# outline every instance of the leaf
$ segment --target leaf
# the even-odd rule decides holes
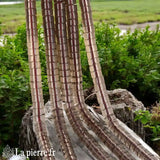
[[[155,137],[157,138],[150,139],[153,141],[160,141],[160,137]]]
[[[148,123],[148,119],[146,117],[142,117],[141,120],[142,124],[144,124],[144,125]]]
[[[156,137],[157,135],[157,128],[155,127],[152,128],[153,134],[153,136]]]

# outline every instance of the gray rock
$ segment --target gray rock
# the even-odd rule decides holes
[[[111,103],[115,113],[117,117],[118,118],[127,125],[134,131],[144,139],[144,133],[143,126],[138,122],[134,122],[134,111],[141,109],[145,110],[144,105],[134,97],[131,93],[126,90],[122,89],[119,89],[111,91],[107,91],[110,98]],[[21,149],[25,151],[29,150],[32,148],[34,150],[38,150],[38,145],[33,131],[32,122],[32,106],[26,113],[22,120],[21,130],[20,135],[20,139],[19,141]],[[52,145],[55,151],[55,156],[57,160],[64,160],[61,150],[58,140],[58,139],[54,125],[53,117],[51,113],[51,109],[50,102],[48,102],[45,106],[46,125],[47,125],[49,137],[53,143]],[[95,159],[90,153],[88,150],[82,143],[72,129],[72,128],[69,123],[67,117],[64,113],[67,125],[67,129],[71,138],[71,141],[78,159],[81,160],[87,159],[88,160],[93,160]],[[93,117],[98,120],[103,120],[102,116],[96,113],[95,110],[97,111],[97,107],[94,111],[93,107],[87,106],[90,111]],[[93,91],[88,99],[88,100],[91,98],[96,101],[96,96]],[[31,157],[30,160],[41,160],[41,158],[39,157]],[[93,134],[93,135],[96,139],[96,136],[88,127],[88,131]],[[115,155],[115,159],[117,159],[116,157]]]
[[[135,111],[142,110],[146,110],[146,109],[141,101],[138,101],[132,93],[125,89],[116,89],[111,91],[107,90],[107,93],[108,95],[116,117],[124,123],[136,133],[144,140],[145,140],[145,131],[142,124],[141,125],[140,121],[134,121],[135,115]],[[89,89],[84,91],[85,98],[85,102],[89,105],[93,107],[96,112],[101,114],[101,111],[98,104],[97,99],[95,92],[93,88]]]

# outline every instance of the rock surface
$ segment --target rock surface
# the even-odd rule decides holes
[[[116,89],[114,90],[110,90],[112,91],[107,90],[108,95],[110,99],[111,104],[113,108],[114,109],[127,107],[131,109],[132,111],[136,111],[142,109],[140,110],[145,110],[145,108],[142,102],[137,100],[132,93],[125,89]],[[89,88],[91,89],[88,89],[84,91],[85,101],[89,106],[99,106],[99,104],[98,104],[95,92],[93,88]]]
[[[138,122],[134,122],[134,111],[141,109],[145,109],[142,103],[135,98],[131,93],[126,90],[122,89],[119,89],[111,91],[107,91],[109,95],[111,102],[113,108],[116,115],[120,120],[126,124],[134,131],[144,139],[144,131],[142,125]],[[21,149],[25,151],[32,149],[37,151],[38,149],[38,145],[33,131],[32,122],[32,106],[26,113],[22,121],[20,137],[20,141],[19,141]],[[51,113],[51,109],[50,102],[48,102],[45,107],[46,111],[45,110],[46,116],[46,122],[50,139],[51,139],[51,142],[55,142],[52,145],[55,151],[55,155],[57,159],[62,160],[64,159],[62,154],[58,140],[58,139],[53,123],[54,125],[53,119]],[[71,126],[70,125],[66,116],[65,117],[67,124],[67,129],[71,138],[72,143],[76,153],[78,160],[83,160],[87,158],[87,160],[91,160],[95,159],[90,153],[88,150],[82,143],[73,131]],[[88,107],[88,108],[94,117],[98,119],[98,114],[94,111],[100,112],[96,98],[96,95],[94,94],[94,90],[90,90],[87,95],[85,90],[86,103],[91,105],[94,107]],[[34,160],[39,160],[42,158],[38,157],[32,157],[29,159]],[[97,138],[91,130],[87,128],[90,133],[96,138]],[[116,156],[115,159],[117,159]]]
[[[145,108],[142,102],[137,100],[132,93],[128,91],[125,89],[114,89],[116,90],[107,91],[112,106],[116,117],[124,123],[136,133],[144,140],[145,140],[145,133],[144,129],[142,125],[139,121],[135,122],[134,120],[135,116],[135,113],[134,112],[141,109],[141,110],[145,110]],[[101,114],[101,113],[95,92],[93,88],[89,89],[84,91],[85,100],[86,104],[93,107],[96,112]]]

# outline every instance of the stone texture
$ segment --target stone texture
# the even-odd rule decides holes
[[[134,111],[138,110],[139,109],[145,109],[143,104],[134,97],[131,93],[126,90],[122,89],[119,89],[111,91],[107,91],[109,95],[111,102],[112,105],[117,118],[118,118],[127,125],[140,136],[140,137],[144,139],[144,133],[143,126],[138,122],[134,122]],[[38,150],[38,146],[37,141],[35,135],[33,131],[32,122],[32,106],[26,113],[24,117],[23,118],[21,128],[20,139],[19,141],[21,149],[25,151],[28,150],[32,149],[34,150]],[[51,142],[55,142],[52,145],[53,147],[56,151],[56,157],[59,157],[60,160],[63,160],[63,156],[61,152],[60,145],[57,144],[59,144],[57,135],[53,124],[54,124],[52,117],[50,105],[50,101],[45,105],[46,121],[47,126],[49,134],[50,133],[52,133],[53,134],[49,136]],[[68,120],[67,123],[67,127],[72,138],[72,142],[74,147],[76,150],[77,155],[79,155],[79,159],[86,157],[87,157],[87,160],[93,159],[94,158],[83,144],[79,141],[78,137],[74,134],[72,129],[69,125]],[[98,116],[94,110],[100,112],[99,107],[98,109],[98,104],[96,101],[96,97],[94,93],[94,92],[93,88],[92,91],[88,91],[88,92],[91,96],[87,95],[85,90],[85,97],[89,97],[87,102],[94,103],[91,101],[95,101],[94,107],[92,107],[88,106],[89,111],[91,112],[94,117],[99,119]],[[40,160],[40,157],[32,157],[31,160]]]
[[[144,140],[145,140],[145,133],[144,129],[142,125],[139,121],[135,122],[134,120],[135,116],[135,113],[134,112],[141,109],[141,110],[145,110],[145,108],[142,102],[137,100],[133,94],[127,90],[125,89],[117,89],[113,90],[110,90],[112,91],[107,90],[108,95],[116,117],[124,123],[136,133]],[[93,88],[91,88],[89,89],[84,91],[85,98],[85,102],[89,105],[93,107],[95,111],[101,114],[101,113],[95,92]]]

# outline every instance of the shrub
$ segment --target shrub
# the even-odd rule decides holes
[[[152,135],[152,136],[151,140],[154,141],[155,141],[159,142],[160,140],[160,106],[156,106],[155,108],[154,106],[151,112],[147,111],[149,110],[143,111],[141,110],[136,112],[136,114],[135,121],[140,120],[141,122],[144,126],[144,127],[149,129]]]
[[[4,46],[0,48],[0,116],[1,114],[0,121],[0,133],[1,148],[4,144],[8,143],[9,144],[16,145],[17,141],[19,126],[21,122],[21,119],[23,115],[27,108],[31,105],[30,102],[30,93],[28,79],[29,74],[28,69],[28,63],[21,57],[20,53],[16,51],[15,40],[17,39],[8,38],[10,37],[5,37],[4,42]]]
[[[160,64],[159,60],[160,54],[160,32],[158,26],[156,31],[149,31],[149,27],[148,27],[142,31],[140,30],[136,30],[132,33],[128,32],[124,35],[120,35],[120,29],[115,26],[112,27],[105,23],[99,23],[95,26],[96,40],[100,61],[107,88],[108,89],[125,88],[129,90],[138,98],[148,105],[154,102],[160,98],[160,91],[159,87],[160,81]],[[89,86],[88,84],[91,84],[90,80],[90,76],[88,76],[89,70],[88,63],[87,65],[87,60],[84,54],[83,39],[81,39],[81,51],[82,65],[85,64],[85,67],[82,66],[83,73],[85,78],[84,81],[84,87]]]
[[[12,38],[7,36],[4,38],[3,43],[4,46],[0,46],[0,116],[1,114],[0,121],[0,152],[6,144],[17,146],[19,129],[21,122],[21,120],[25,112],[31,105],[31,99],[29,81],[29,71],[28,60],[26,40],[26,29],[24,24],[18,28],[16,36]],[[44,92],[44,96],[45,102],[48,101],[49,97],[47,81],[45,56],[44,41],[42,37],[42,30],[40,26],[38,28],[40,45],[39,50],[40,48],[40,54],[42,69],[43,88]]]

